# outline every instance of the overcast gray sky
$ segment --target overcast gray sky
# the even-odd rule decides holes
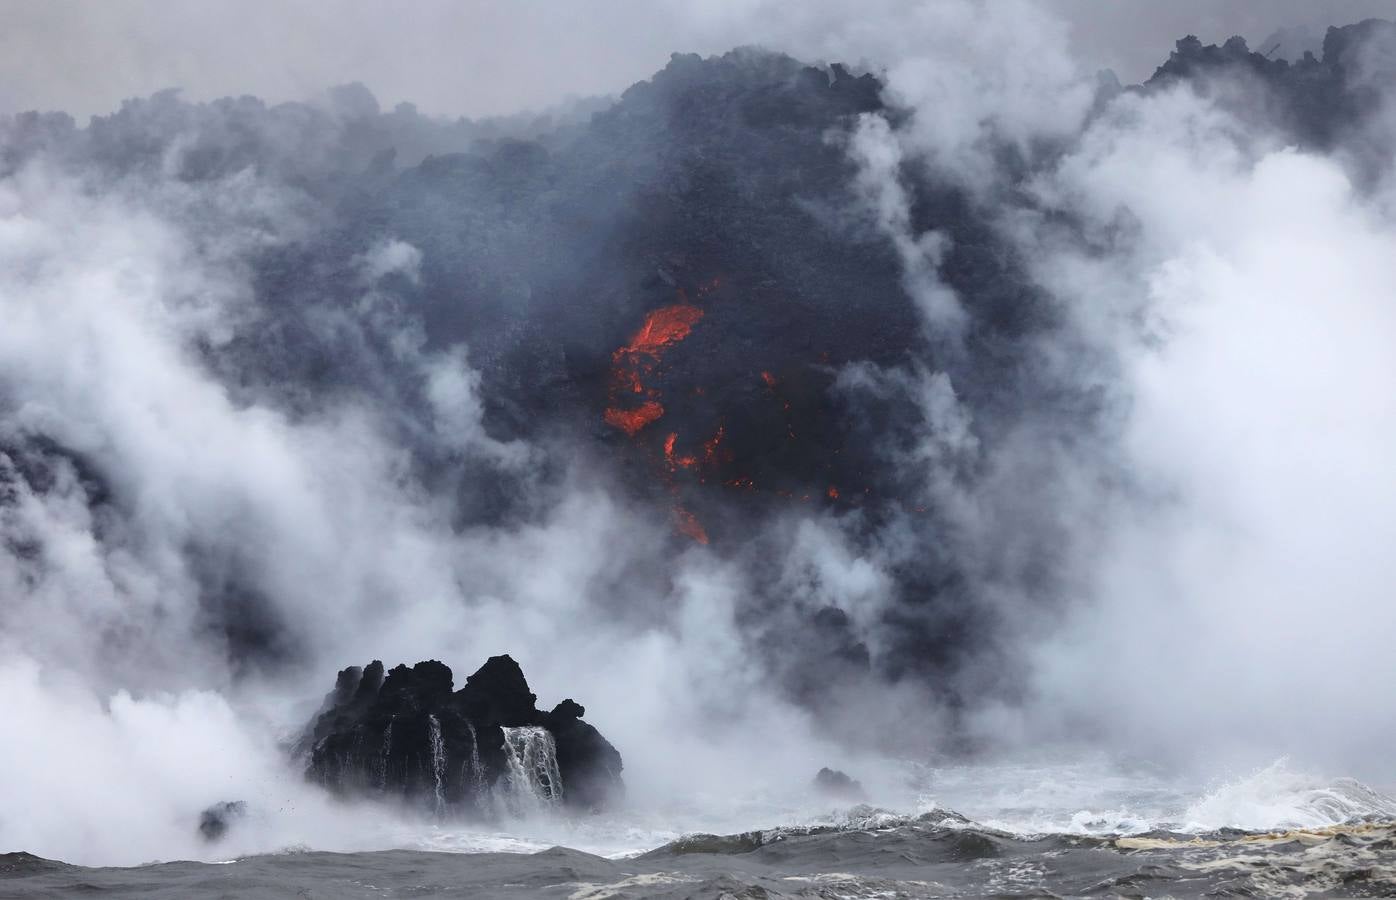
[[[330,85],[356,80],[366,83],[385,105],[409,99],[427,113],[479,116],[547,106],[569,96],[613,93],[661,68],[671,51],[720,52],[739,44],[780,42],[769,30],[781,19],[772,0],[249,0],[0,0],[0,110],[65,109],[81,117],[113,109],[124,98],[180,86],[194,100],[248,92],[274,101],[305,98]],[[1279,25],[1321,26],[1375,16],[1396,17],[1394,0],[1041,0],[1069,21],[1077,51],[1090,65],[1114,68],[1124,82],[1145,78],[1180,36],[1190,31],[1211,42],[1238,32],[1257,44]],[[864,3],[801,0],[796,5],[846,5],[851,19],[859,16]]]

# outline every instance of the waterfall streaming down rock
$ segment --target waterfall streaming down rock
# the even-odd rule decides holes
[[[505,739],[503,747],[507,766],[505,784],[505,802],[510,812],[521,814],[550,807],[562,801],[563,787],[557,761],[555,738],[546,728],[539,726],[502,727]]]
[[[393,724],[393,720],[390,720],[385,730],[380,759],[380,778],[379,791],[386,791],[388,779],[389,756],[391,751]]]
[[[428,715],[429,740],[434,786],[434,802],[436,815],[440,816],[445,812],[446,804],[444,788],[445,780],[445,770],[447,758],[446,750],[442,735],[440,722],[435,715]]]
[[[479,751],[478,735],[475,726],[467,721],[466,725],[471,738],[471,752],[468,761],[462,764],[464,774],[468,774],[468,782],[472,792],[477,798],[483,796],[485,792],[485,774]]]
[[[307,777],[339,794],[395,798],[440,821],[458,818],[524,817],[561,805],[592,812],[605,806],[610,795],[621,790],[621,755],[583,718],[585,707],[567,698],[550,711],[540,711],[518,664],[506,655],[492,657],[456,691],[449,667],[434,659],[395,667],[384,675],[381,661],[341,671],[334,690],[296,744],[308,752]]]

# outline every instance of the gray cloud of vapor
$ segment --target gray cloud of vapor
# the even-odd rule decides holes
[[[1387,595],[1393,567],[1386,547],[1396,504],[1387,467],[1396,441],[1388,383],[1393,374],[1389,350],[1396,328],[1396,290],[1387,267],[1396,233],[1383,197],[1358,188],[1338,157],[1300,151],[1245,128],[1185,87],[1147,97],[1121,98],[1040,186],[1049,208],[1071,208],[1097,233],[1111,232],[1126,209],[1137,232],[1107,261],[1054,245],[1039,258],[1040,271],[1062,296],[1073,296],[1094,333],[1109,333],[1123,360],[1128,402],[1122,447],[1142,493],[1115,510],[1110,537],[1094,550],[1093,599],[1043,651],[1046,692],[1071,709],[1084,695],[1123,737],[1207,754],[1262,746],[1386,776],[1379,751],[1394,737],[1381,688],[1393,674],[1387,643],[1395,622]],[[1192,187],[1184,193],[1168,189],[1185,177]]]
[[[658,572],[647,562],[673,554],[655,512],[631,509],[579,460],[575,477],[537,497],[537,514],[511,527],[456,529],[448,502],[418,482],[374,397],[353,396],[292,409],[275,391],[232,394],[206,362],[261,316],[246,263],[249,254],[296,240],[308,225],[298,190],[247,170],[203,182],[180,181],[176,147],[165,169],[106,184],[41,157],[5,179],[0,190],[0,288],[7,325],[0,339],[0,504],[1,688],[24,729],[0,748],[0,845],[91,864],[261,851],[312,841],[346,849],[390,843],[395,816],[381,810],[337,811],[304,786],[276,743],[301,724],[331,673],[349,663],[441,658],[464,670],[501,651],[515,654],[545,704],[575,695],[626,754],[628,782],[640,805],[802,780],[844,752],[817,736],[808,715],[775,696],[738,628],[733,611],[748,588],[741,571],[695,550]],[[482,427],[479,381],[464,347],[426,351],[419,328],[395,312],[392,286],[415,279],[421,252],[389,238],[358,257],[349,296],[328,299],[354,319],[378,323],[428,399],[426,437],[463,464],[530,471],[541,448],[494,440]],[[277,814],[232,846],[202,847],[192,827],[198,809],[232,795]],[[248,671],[226,637],[244,621],[270,623],[272,648],[293,660],[290,675]]]
[[[661,67],[672,51],[717,53],[745,43],[778,42],[790,36],[791,22],[851,20],[862,14],[841,3],[772,4],[755,0],[707,0],[701,4],[631,0],[531,0],[522,3],[418,1],[408,11],[380,0],[209,2],[169,4],[153,0],[4,0],[0,12],[0,111],[60,108],[80,117],[110,111],[123,99],[175,87],[197,100],[253,93],[272,102],[305,99],[333,85],[362,80],[390,105],[407,100],[436,115],[481,117],[552,106],[571,96],[614,94]],[[1391,13],[1391,0],[1288,0],[1254,3],[1051,0],[1047,8],[1066,24],[1075,55],[1089,68],[1112,67],[1125,82],[1143,80],[1166,54],[1175,38],[1193,31],[1208,42],[1240,34],[1257,44],[1278,27],[1321,27]],[[914,5],[888,4],[895,17],[916,15]],[[988,3],[985,16],[1019,6]]]
[[[1263,111],[1268,102],[1260,86],[1244,79],[1205,95],[1188,86],[1116,97],[1088,118],[1090,75],[1027,7],[1000,18],[979,19],[977,38],[1004,51],[957,68],[954,55],[914,49],[936,39],[909,29],[887,54],[888,95],[911,112],[901,125],[861,128],[863,175],[894,195],[909,170],[878,161],[919,159],[933,170],[957,173],[995,213],[1035,280],[1069,324],[1038,346],[1044,376],[1100,391],[1104,415],[1090,427],[1091,445],[1028,417],[1013,427],[1018,437],[979,449],[990,475],[974,484],[961,514],[965,532],[982,539],[956,545],[971,558],[1033,536],[1044,526],[1067,538],[1059,547],[1065,618],[1056,620],[1049,587],[987,578],[977,587],[985,603],[1001,597],[1020,631],[1017,649],[1032,671],[1033,696],[1004,715],[990,703],[978,712],[986,737],[1100,735],[1139,754],[1211,761],[1284,754],[1389,780],[1382,749],[1393,737],[1384,687],[1391,679],[1390,525],[1396,518],[1389,468],[1396,442],[1389,391],[1396,291],[1388,266],[1396,231],[1390,212],[1390,151],[1385,119],[1367,123],[1350,137],[1387,142],[1386,167],[1371,190],[1351,148],[1297,150],[1277,126],[1235,116],[1236,104]],[[1006,144],[1032,156],[1053,145],[1024,184],[992,157]],[[1007,483],[1025,507],[1052,510],[1050,518],[1025,520],[994,504]],[[956,129],[955,102],[970,99],[981,113],[971,130]],[[951,5],[936,4],[925,19],[943,24],[957,18]],[[859,40],[855,27],[826,33],[825,41]],[[932,484],[944,467],[926,460]],[[955,411],[927,421],[957,422]],[[1009,199],[1021,187],[1030,201]]]
[[[1083,9],[1075,4],[872,4],[854,21],[832,5],[807,5],[795,14],[772,3],[700,8],[708,27],[733,27],[808,57],[877,60],[891,102],[910,114],[894,127],[880,117],[867,118],[849,146],[872,217],[900,253],[910,294],[920,302],[931,333],[954,333],[956,301],[934,277],[943,247],[936,232],[915,233],[907,216],[906,183],[925,171],[966,185],[995,216],[1066,325],[1034,348],[1043,377],[1097,394],[1104,407],[1084,431],[1027,415],[994,443],[945,440],[965,428],[952,379],[934,369],[847,372],[845,390],[933,383],[923,446],[958,448],[920,456],[928,498],[953,513],[937,541],[970,567],[980,603],[999,606],[1013,640],[1007,652],[1029,666],[1032,696],[1003,709],[988,703],[976,713],[986,739],[1103,736],[1140,754],[1196,760],[1243,757],[1250,763],[1284,754],[1389,780],[1380,750],[1394,736],[1383,706],[1391,672],[1390,537],[1396,499],[1387,488],[1395,438],[1388,392],[1396,294],[1386,264],[1396,232],[1390,213],[1389,117],[1370,121],[1350,137],[1384,144],[1388,162],[1371,191],[1354,147],[1299,150],[1260,114],[1270,101],[1246,79],[1204,96],[1187,87],[1116,97],[1096,112],[1093,61],[1070,49]],[[1171,35],[1260,29],[1270,15],[1306,24],[1315,16],[1390,12],[1387,6],[1291,6],[1219,7],[1175,27]],[[881,532],[869,579],[908,545],[927,553],[926,538],[894,523]],[[1057,550],[1055,584],[1035,583],[1016,566],[1019,549],[1047,546]],[[1005,145],[1038,172],[1024,183],[1000,165]],[[1120,19],[1104,13],[1093,41]]]

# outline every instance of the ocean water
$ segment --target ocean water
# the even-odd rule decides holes
[[[1235,777],[1201,784],[1145,766],[1092,761],[936,766],[904,765],[881,793],[902,792],[851,805],[752,793],[737,798],[693,797],[684,806],[631,806],[602,816],[568,817],[541,807],[485,827],[401,816],[359,805],[344,812],[367,825],[347,853],[341,837],[236,853],[274,830],[277,811],[255,810],[220,844],[205,845],[199,857],[95,869],[21,852],[0,856],[0,897],[449,897],[684,898],[1028,896],[1388,896],[1396,893],[1396,798],[1353,779],[1313,776],[1282,761]]]

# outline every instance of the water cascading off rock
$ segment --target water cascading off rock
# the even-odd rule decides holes
[[[583,721],[584,707],[568,698],[547,713],[538,710],[519,665],[507,655],[492,657],[456,691],[449,668],[436,660],[398,666],[385,674],[381,661],[340,671],[336,685],[297,747],[306,757],[306,777],[343,796],[375,796],[400,800],[442,816],[524,815],[559,806],[575,810],[600,810],[622,790],[620,753],[591,725]]]
[[[508,770],[504,782],[506,789],[501,795],[507,812],[517,815],[525,815],[559,804],[564,798],[564,786],[557,760],[557,747],[555,739],[546,728],[539,726],[503,727],[505,739],[503,746]]]

